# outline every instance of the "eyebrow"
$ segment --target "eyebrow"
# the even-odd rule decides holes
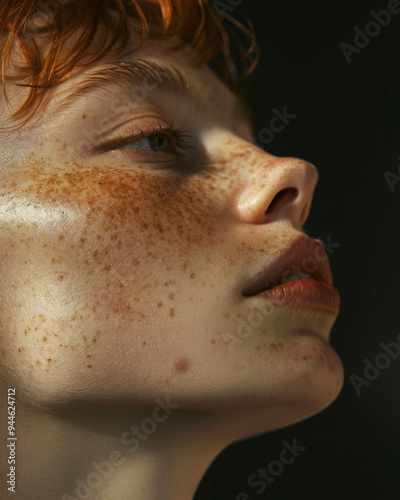
[[[125,99],[124,103],[129,104],[130,102],[135,106],[146,99],[148,93],[165,92],[197,101],[200,109],[205,107],[209,96],[208,92],[201,89],[200,85],[177,68],[169,64],[142,59],[136,59],[129,61],[121,61],[108,63],[97,69],[86,74],[82,80],[72,86],[56,104],[51,111],[52,115],[64,111],[71,105],[75,104],[78,99],[84,96],[91,95],[100,97],[102,95],[113,95],[111,91],[117,88],[123,93],[120,97]],[[232,93],[235,97],[235,107],[239,115],[251,122],[253,118],[251,109],[242,96]]]
[[[148,92],[166,92],[180,95],[187,98],[195,98],[199,100],[204,100],[197,83],[185,75],[178,69],[170,65],[147,60],[138,59],[127,62],[122,61],[107,64],[96,70],[89,73],[78,83],[73,85],[66,96],[60,99],[52,111],[57,112],[63,110],[84,95],[108,92],[112,89],[119,88],[127,99],[135,103],[143,101]]]

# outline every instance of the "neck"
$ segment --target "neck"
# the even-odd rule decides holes
[[[177,411],[168,398],[159,398],[151,411],[114,411],[106,410],[45,412],[19,406],[16,417],[17,455],[16,489],[21,498],[51,498],[64,500],[101,499],[117,498],[121,500],[148,499],[179,500],[191,500],[202,477],[217,454],[233,440],[224,432],[220,416],[194,412]]]

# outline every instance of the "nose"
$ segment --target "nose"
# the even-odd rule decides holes
[[[252,165],[250,173],[248,161],[246,170],[246,158],[242,156],[243,168],[244,172],[249,172],[232,196],[232,206],[236,218],[243,222],[257,224],[266,223],[285,218],[290,219],[295,227],[302,227],[308,216],[314,191],[318,180],[318,172],[315,166],[303,160],[294,158],[277,158],[255,147],[256,152],[252,151],[250,160]]]

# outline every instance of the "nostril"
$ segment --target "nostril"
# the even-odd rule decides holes
[[[295,188],[285,188],[277,193],[268,207],[264,215],[269,215],[272,213],[278,214],[282,208],[288,205],[294,201],[298,194],[298,190]]]

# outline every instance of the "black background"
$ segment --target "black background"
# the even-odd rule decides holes
[[[392,361],[358,396],[349,376],[356,375],[364,378],[365,359],[373,362],[382,351],[380,343],[395,342],[400,333],[399,282],[400,182],[393,181],[391,190],[384,173],[400,174],[400,14],[393,15],[389,24],[347,63],[340,46],[343,41],[354,45],[355,27],[363,28],[373,17],[369,11],[387,9],[388,1],[362,2],[274,2],[255,0],[244,0],[235,9],[235,16],[246,15],[253,23],[262,51],[260,64],[251,81],[248,96],[255,114],[255,133],[268,126],[275,108],[297,115],[265,148],[276,156],[292,156],[306,159],[318,167],[320,176],[306,230],[309,235],[340,244],[329,257],[336,285],[342,296],[341,311],[332,331],[331,342],[343,361],[346,381],[340,396],[328,409],[303,422],[231,445],[214,461],[199,487],[195,500],[235,500],[240,491],[246,492],[251,500],[277,499],[400,499],[400,357]],[[291,442],[294,438],[307,449],[261,494],[247,484],[247,477],[278,457],[284,440]]]

